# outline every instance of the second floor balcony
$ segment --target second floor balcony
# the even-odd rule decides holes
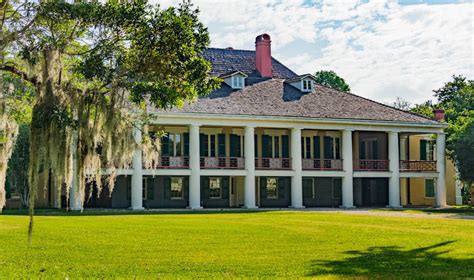
[[[245,159],[242,157],[200,157],[200,167],[203,169],[244,169],[245,165]]]
[[[368,159],[360,159],[358,160],[354,160],[353,163],[353,170],[356,171],[388,171],[389,169],[389,160]]]
[[[264,158],[260,157],[262,158],[255,158],[255,168],[258,169],[280,170],[289,170],[292,168],[291,163],[291,159],[289,158]]]
[[[437,162],[433,160],[401,160],[400,163],[400,171],[405,172],[435,172],[437,169]]]
[[[328,171],[335,170],[341,170],[343,169],[342,160],[340,159],[326,159],[308,158],[304,158],[302,162],[303,170],[330,170]]]

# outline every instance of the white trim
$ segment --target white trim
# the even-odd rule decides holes
[[[372,177],[377,178],[388,178],[392,177],[392,172],[388,171],[354,171],[353,173],[353,177],[356,178],[368,178]]]
[[[237,126],[242,127],[246,126],[278,128],[294,128],[296,123],[300,124],[302,128],[306,129],[323,130],[343,130],[380,131],[386,132],[389,131],[398,131],[418,133],[442,133],[447,124],[441,123],[421,123],[384,121],[368,120],[353,120],[322,118],[292,117],[270,116],[236,115],[206,114],[198,113],[172,113],[159,112],[151,114],[157,115],[155,122],[161,124],[169,125],[198,124],[206,123],[206,125],[218,125],[222,126],[224,121],[226,126]]]

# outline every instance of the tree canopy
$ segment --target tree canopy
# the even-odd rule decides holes
[[[328,71],[324,70],[320,70],[315,73],[316,83],[328,87],[341,91],[346,92],[350,92],[350,88],[348,84],[346,83],[344,79],[337,75],[334,71],[330,70]]]
[[[83,195],[86,182],[96,181],[94,185],[100,188],[103,176],[102,169],[110,170],[106,186],[113,189],[115,169],[129,166],[132,152],[137,144],[143,146],[146,151],[158,146],[147,138],[141,143],[135,143],[132,134],[133,128],[147,130],[141,126],[144,120],[148,120],[147,107],[152,106],[163,109],[183,105],[185,101],[206,94],[218,86],[220,80],[207,76],[211,65],[200,56],[210,43],[207,30],[198,19],[198,12],[187,0],[177,7],[162,9],[145,1],[69,2],[60,1],[22,2],[4,0],[1,4],[5,9],[2,31],[0,71],[13,76],[34,89],[35,97],[31,110],[29,175],[30,195],[30,210],[34,207],[35,190],[45,187],[51,180],[59,194],[62,186],[70,187],[75,178]],[[77,171],[73,167],[73,161],[77,162]]]

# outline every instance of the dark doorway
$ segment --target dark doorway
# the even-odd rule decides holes
[[[354,202],[356,206],[369,207],[385,207],[388,203],[388,179],[384,178],[359,178],[354,180]]]

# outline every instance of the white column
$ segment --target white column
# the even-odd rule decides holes
[[[399,161],[399,141],[398,132],[392,131],[388,132],[389,168],[391,172],[391,176],[389,179],[389,207],[401,207],[400,200],[400,184]]]
[[[76,211],[82,211],[82,206],[81,199],[82,197],[79,191],[79,182],[77,150],[78,140],[78,133],[75,129],[72,133],[71,149],[72,159],[72,177],[71,188],[69,192],[69,205],[71,210]]]
[[[189,160],[191,172],[189,183],[189,208],[194,209],[202,209],[201,205],[200,188],[200,168],[199,131],[199,125],[193,125],[195,124],[189,126],[190,132],[190,137],[189,154],[190,158]]]
[[[295,171],[294,175],[291,178],[291,204],[292,208],[304,208],[303,203],[302,180],[302,163],[301,148],[302,150],[301,143],[301,128],[293,128],[291,132],[291,158],[293,170]]]
[[[352,140],[352,130],[347,129],[342,131],[342,147],[343,165],[343,169],[345,173],[344,177],[342,179],[342,207],[347,208],[354,208],[353,199],[353,163]]]
[[[142,135],[141,128],[133,127],[133,135],[136,146],[133,153],[132,163],[132,167],[133,171],[131,181],[131,210],[143,210],[143,166],[141,145],[142,139]]]
[[[254,127],[246,126],[245,129],[244,140],[245,138],[244,149],[245,163],[245,167],[247,174],[245,177],[244,196],[245,200],[244,205],[245,208],[250,209],[257,208],[256,203],[255,192],[256,194],[255,187],[255,152],[254,133]]]
[[[445,152],[445,133],[438,133],[436,143],[436,150],[437,170],[438,174],[436,194],[436,207],[442,207],[446,206],[446,195],[445,176],[446,178],[445,171],[445,163],[446,159]]]

